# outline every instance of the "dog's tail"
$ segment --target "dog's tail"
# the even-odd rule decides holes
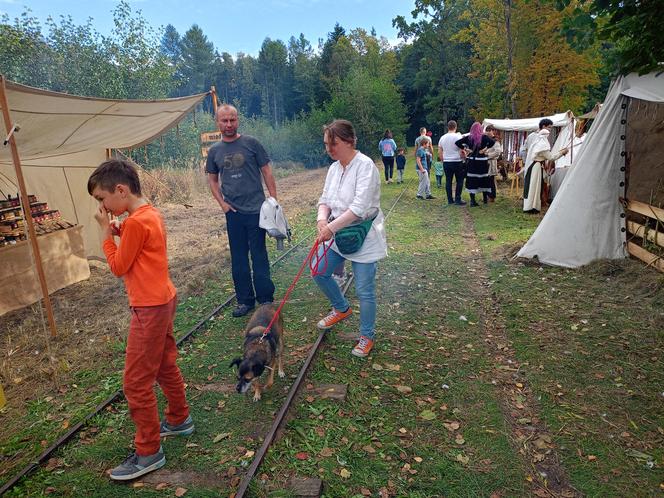
[[[234,366],[238,366],[241,364],[242,360],[242,358],[238,358],[240,357],[233,359],[231,363],[229,364],[229,368],[231,368]]]

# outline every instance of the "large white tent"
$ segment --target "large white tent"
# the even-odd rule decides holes
[[[147,101],[88,98],[47,91],[9,82],[5,85],[12,121],[21,126],[15,136],[28,191],[49,203],[50,208],[59,210],[66,220],[82,225],[86,255],[102,257],[98,226],[93,217],[97,203],[87,193],[87,179],[94,168],[106,159],[108,150],[132,148],[149,143],[183,119],[208,93],[179,98]],[[9,147],[0,147],[0,190],[6,195],[14,195],[19,191]]]
[[[538,258],[540,262],[566,267],[577,267],[602,258],[618,259],[627,257],[625,211],[620,199],[644,202],[654,206],[661,206],[664,202],[664,163],[660,147],[664,140],[664,75],[652,73],[641,76],[634,74],[619,77],[611,86],[603,105],[586,137],[583,147],[575,157],[566,178],[548,211],[531,237],[516,256],[528,258]]]

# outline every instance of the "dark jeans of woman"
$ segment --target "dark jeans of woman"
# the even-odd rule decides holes
[[[382,156],[382,161],[384,165],[385,177],[386,182],[391,180],[393,176],[394,162],[394,156]]]

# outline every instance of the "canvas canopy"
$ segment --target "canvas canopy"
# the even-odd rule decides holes
[[[547,118],[553,120],[553,127],[561,127],[569,125],[569,116],[572,112],[568,111],[567,112],[555,114],[551,116],[545,116],[533,118],[513,119],[492,119],[486,118],[483,122],[483,128],[486,128],[489,124],[493,125],[496,129],[504,131],[524,131],[529,132],[539,130],[539,122],[543,119]]]
[[[7,82],[7,98],[12,121],[21,126],[15,136],[28,191],[49,204],[50,209],[58,209],[66,220],[83,225],[83,237],[87,256],[102,257],[98,226],[93,217],[97,203],[87,193],[87,179],[94,168],[107,158],[107,149],[120,149],[136,147],[149,143],[183,119],[208,94],[200,94],[181,98],[147,101],[102,99],[82,97],[47,91]],[[9,147],[1,147],[0,152],[0,190],[6,195],[16,195],[18,188]]]
[[[571,111],[547,116],[518,119],[496,119],[488,118],[484,119],[482,125],[484,129],[490,125],[503,132],[503,158],[509,161],[514,161],[522,145],[525,141],[528,134],[539,129],[539,122],[543,119],[548,118],[553,122],[554,129],[551,138],[555,144],[559,131],[567,127],[573,130],[574,124],[574,117]]]
[[[651,74],[643,75],[632,74],[620,77],[613,82],[581,149],[576,156],[554,201],[534,233],[516,256],[530,258],[537,257],[541,262],[566,267],[577,267],[602,258],[619,259],[628,256],[625,249],[626,237],[625,214],[619,198],[626,198],[661,206],[664,201],[664,163],[661,159],[661,146],[664,138],[664,75]]]

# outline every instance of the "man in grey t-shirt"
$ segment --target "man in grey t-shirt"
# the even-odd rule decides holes
[[[216,114],[216,122],[222,134],[222,141],[212,146],[209,151],[206,166],[208,181],[212,194],[225,214],[231,257],[232,273],[238,306],[233,310],[233,317],[242,317],[254,308],[256,300],[260,304],[273,301],[274,287],[270,274],[269,261],[265,241],[266,231],[259,227],[260,208],[265,198],[262,181],[263,179],[271,197],[277,198],[276,184],[268,155],[258,140],[252,136],[238,134],[238,113],[235,107],[225,104],[218,108]],[[251,269],[249,263],[249,255],[251,255]]]

